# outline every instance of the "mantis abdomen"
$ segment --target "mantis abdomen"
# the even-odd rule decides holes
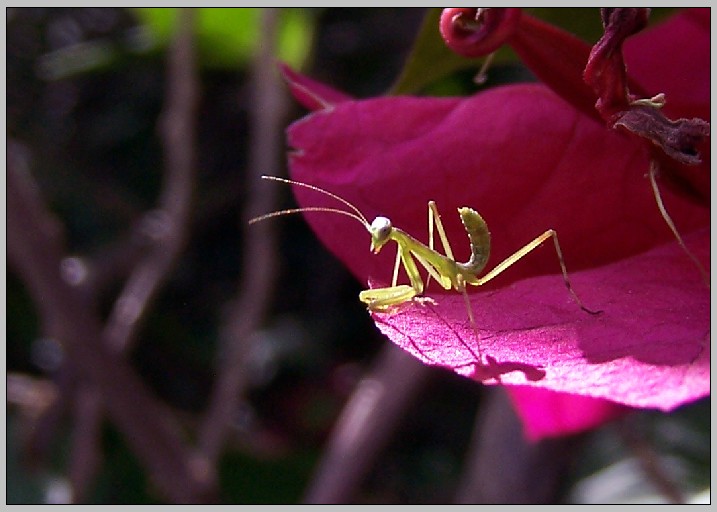
[[[466,274],[478,275],[486,265],[490,252],[490,234],[488,230],[487,225],[481,216],[473,209],[466,207],[458,208],[459,215],[470,240],[471,256],[468,262],[459,265]]]

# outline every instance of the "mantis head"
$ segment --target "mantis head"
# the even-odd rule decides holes
[[[375,218],[368,228],[369,232],[371,235],[371,244],[370,249],[374,254],[378,254],[381,249],[391,238],[391,234],[393,230],[392,224],[389,218],[379,216]]]

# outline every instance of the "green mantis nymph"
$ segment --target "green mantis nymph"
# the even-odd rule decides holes
[[[585,311],[592,314],[598,313],[587,308],[574,291],[569,278],[556,232],[553,228],[547,230],[504,260],[483,276],[479,277],[486,265],[490,251],[490,234],[483,218],[473,209],[466,207],[457,208],[469,240],[471,251],[470,259],[464,263],[455,261],[451,247],[447,237],[435,202],[428,201],[428,220],[429,244],[425,245],[404,231],[394,226],[388,218],[381,216],[377,217],[370,223],[358,208],[343,198],[313,185],[272,176],[262,176],[262,178],[303,187],[326,195],[348,206],[352,211],[323,207],[309,207],[289,209],[266,214],[249,220],[250,224],[277,216],[303,212],[326,212],[344,215],[354,219],[361,223],[371,236],[370,250],[376,255],[389,242],[393,241],[398,245],[391,286],[360,291],[359,298],[373,312],[389,312],[394,308],[421,296],[426,287],[418,269],[417,261],[428,272],[428,280],[434,279],[446,290],[454,289],[463,295],[471,325],[477,333],[472,310],[466,289],[467,285],[479,286],[487,283],[548,239],[552,237],[565,284],[574,301]],[[434,249],[434,226],[444,247],[445,255]],[[411,284],[397,284],[399,270],[402,264]],[[432,300],[421,297],[424,301]]]

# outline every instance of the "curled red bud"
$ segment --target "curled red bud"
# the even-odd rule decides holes
[[[467,57],[476,57],[488,55],[497,49],[507,41],[517,29],[521,15],[521,9],[517,8],[447,8],[442,11],[439,27],[440,32],[447,46],[460,55]]]

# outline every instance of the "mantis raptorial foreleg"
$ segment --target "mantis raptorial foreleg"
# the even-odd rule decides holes
[[[428,206],[428,221],[429,243],[429,248],[434,251],[434,225],[437,230],[447,258],[454,260],[452,249],[447,237],[436,203],[433,201],[429,201]],[[431,277],[430,272],[426,282],[426,287],[427,287]]]
[[[365,290],[360,293],[360,300],[366,303],[371,311],[384,312],[395,306],[408,301],[421,294],[433,277],[446,289],[451,289],[451,280],[439,273],[430,262],[415,250],[415,244],[421,243],[411,239],[397,245],[397,251],[391,287],[376,288]],[[429,250],[433,253],[438,254],[434,248],[434,224],[448,259],[453,260],[453,253],[440,218],[436,203],[429,200],[428,207]],[[397,285],[399,270],[402,263],[412,285]],[[428,274],[425,285],[417,268],[416,261],[427,271]]]
[[[404,245],[398,243],[396,261],[392,283],[391,287],[374,288],[362,291],[359,296],[361,301],[367,304],[369,308],[374,311],[387,311],[392,307],[409,301],[417,295],[422,293],[424,286],[415,262],[412,257],[410,250],[407,250]],[[408,275],[411,285],[397,285],[397,280],[399,265],[401,262]]]

